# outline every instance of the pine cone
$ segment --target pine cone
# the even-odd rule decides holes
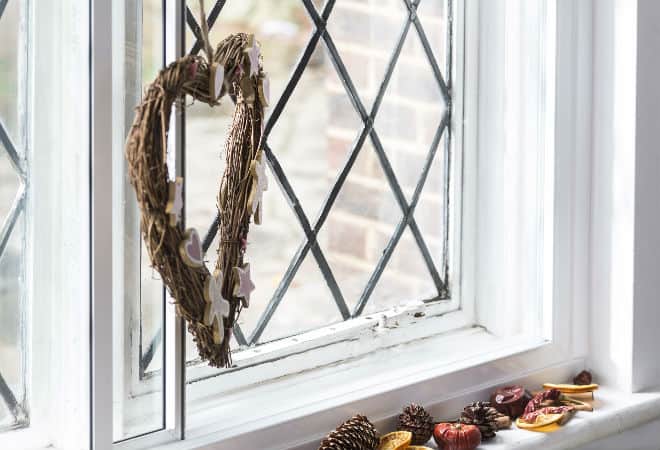
[[[377,436],[377,432],[373,424],[364,416],[360,415],[356,415],[339,426],[324,439],[320,445],[319,450],[374,450],[377,448],[379,441]]]
[[[397,430],[402,431],[408,431],[412,433],[412,440],[411,445],[420,445],[424,444],[429,440],[433,433],[434,425],[434,420],[423,407],[415,404],[412,404],[404,408],[398,419],[398,425]]]
[[[588,385],[592,383],[592,375],[589,371],[585,370],[584,370],[574,377],[573,382],[576,385]]]
[[[488,402],[475,402],[465,407],[459,420],[463,424],[477,425],[485,441],[495,436],[497,430],[509,427],[511,423],[510,418],[499,412]]]

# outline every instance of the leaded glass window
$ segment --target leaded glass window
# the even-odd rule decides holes
[[[27,139],[26,89],[27,71],[27,2],[15,0],[1,0],[0,5],[0,40],[3,44],[0,48],[0,220],[2,224],[0,230],[0,362],[0,430],[28,425],[26,376],[27,372],[27,304],[25,275],[26,233],[26,210],[29,170],[26,157]]]

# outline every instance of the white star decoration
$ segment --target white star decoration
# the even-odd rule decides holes
[[[270,82],[267,74],[263,74],[260,78],[259,86],[258,87],[260,99],[261,102],[264,107],[268,106],[270,101]]]
[[[204,323],[208,326],[213,326],[214,343],[220,344],[224,337],[224,319],[229,316],[230,308],[230,303],[222,296],[222,287],[223,275],[222,271],[218,270],[212,275],[207,278],[206,282],[204,295],[207,303],[204,314]]]
[[[175,226],[180,221],[183,204],[182,190],[183,188],[183,177],[177,177],[175,181],[168,183],[168,201],[166,207],[166,212],[169,216],[169,222],[171,226]]]
[[[236,277],[238,281],[234,286],[233,296],[240,297],[244,308],[249,307],[250,297],[251,292],[255,289],[255,285],[252,281],[250,275],[250,267],[249,263],[245,263],[242,268],[236,267],[233,268]]]
[[[210,88],[208,92],[214,95],[213,100],[218,100],[222,91],[224,80],[224,72],[225,70],[223,65],[218,63],[214,63],[211,67],[211,75],[209,78]]]
[[[263,192],[268,189],[268,179],[266,173],[266,165],[261,160],[261,154],[254,161],[253,181],[254,197],[252,204],[252,213],[255,214],[258,208],[261,204],[263,199]]]
[[[249,73],[250,77],[257,75],[259,71],[259,65],[260,49],[259,45],[254,37],[254,35],[250,35],[248,41],[248,47],[243,50],[248,54],[250,66],[250,71]]]

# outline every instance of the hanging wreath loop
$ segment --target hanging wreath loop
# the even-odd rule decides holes
[[[141,230],[153,267],[157,270],[175,302],[177,313],[188,322],[188,329],[195,339],[200,356],[212,366],[227,367],[232,365],[229,344],[233,327],[242,308],[249,305],[250,291],[255,288],[250,279],[249,265],[244,262],[248,231],[252,219],[259,224],[261,220],[261,196],[267,186],[260,147],[263,127],[263,108],[267,106],[268,81],[260,63],[258,44],[252,35],[240,33],[225,38],[210,55],[210,44],[205,47],[209,57],[185,56],[166,67],[146,89],[142,102],[137,106],[134,122],[128,136],[125,151],[130,181],[134,188],[141,213]],[[205,265],[199,235],[195,229],[184,230],[180,220],[183,201],[182,196],[183,182],[182,178],[170,179],[167,158],[168,129],[173,107],[182,108],[187,94],[197,101],[213,106],[228,93],[236,103],[233,119],[225,145],[226,167],[220,183],[217,204],[220,219],[218,257],[213,273]]]

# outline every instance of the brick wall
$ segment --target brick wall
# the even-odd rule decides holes
[[[327,255],[340,280],[352,279],[341,286],[350,303],[354,303],[389,240],[402,214],[389,187],[371,142],[367,139],[351,174],[346,181],[327,223]],[[411,27],[376,120],[375,127],[401,186],[409,200],[421,173],[423,163],[444,108],[439,90],[415,30]],[[361,98],[369,111],[383,79],[387,65],[402,28],[406,14],[399,0],[343,0],[336,4],[328,27]],[[434,294],[428,273],[410,233],[406,230],[374,295],[373,311],[387,304],[400,301],[402,289],[412,298]],[[335,74],[330,73],[327,78],[328,88],[332,95],[327,133],[329,177],[333,179],[344,163],[358,130],[350,104],[342,99],[346,94]],[[415,216],[438,265],[441,260],[443,163],[440,148]],[[420,9],[419,14],[440,65],[444,69],[445,26],[443,1],[427,0],[428,5]]]

